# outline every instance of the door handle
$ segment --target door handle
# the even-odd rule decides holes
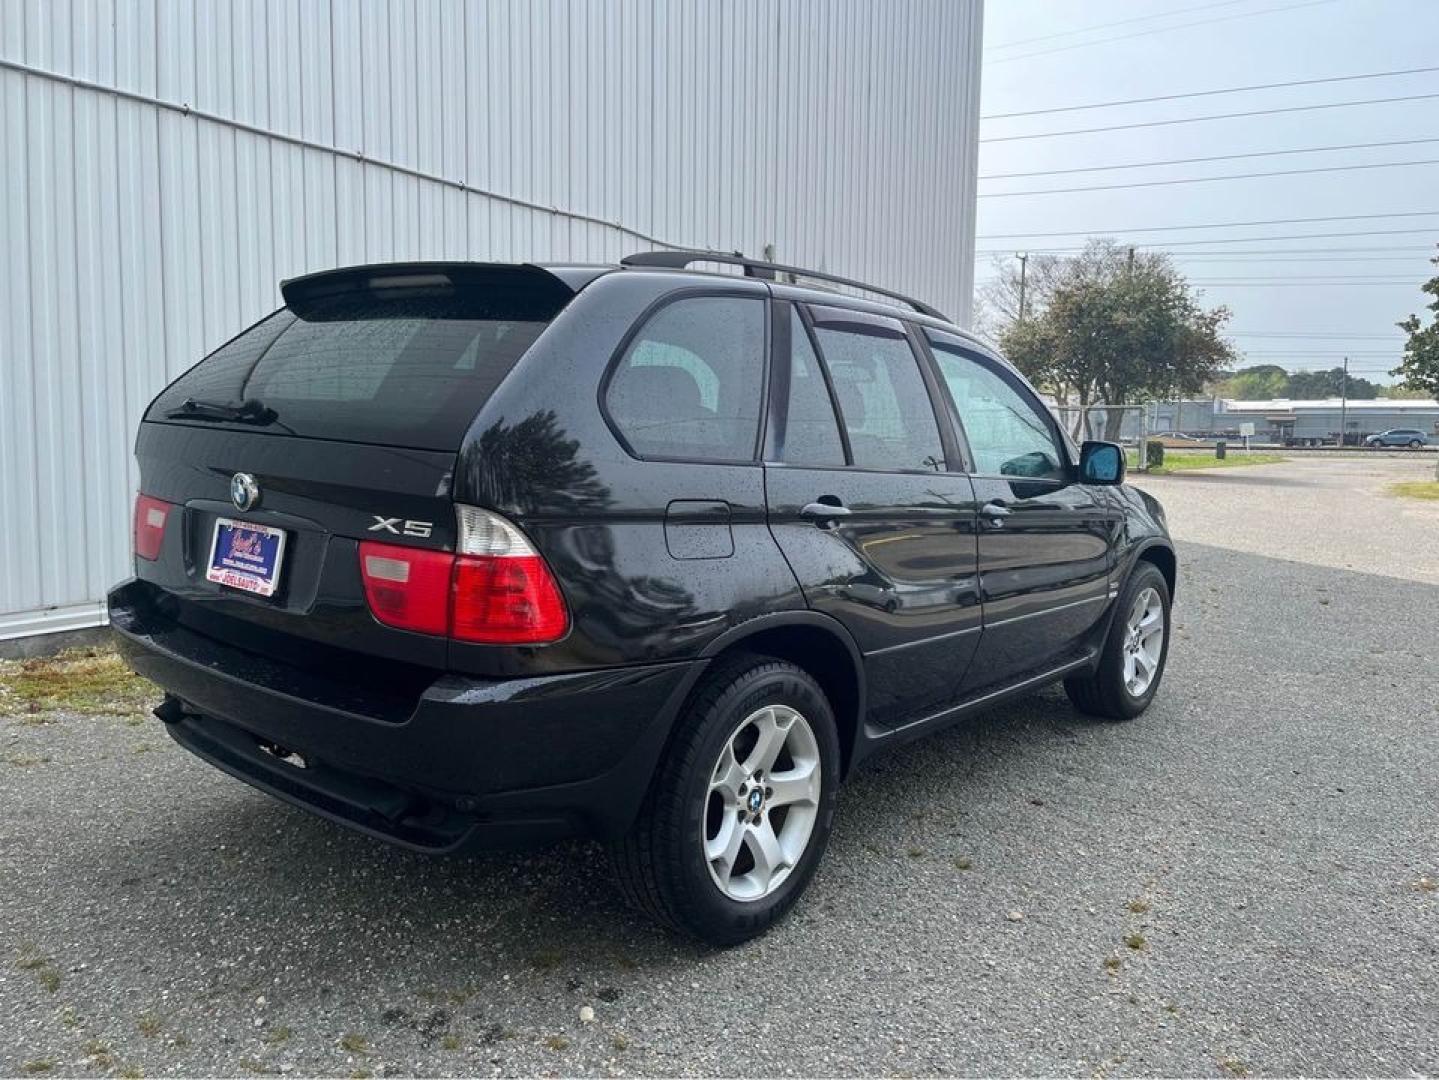
[[[836,499],[831,502],[822,497],[820,500],[804,505],[800,511],[800,516],[820,524],[840,518],[850,516],[852,511]]]
[[[1004,519],[1010,516],[1012,512],[1002,500],[992,500],[982,505],[978,512],[988,526],[992,528],[1001,528],[1004,523]]]

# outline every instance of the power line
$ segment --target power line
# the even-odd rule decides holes
[[[1260,257],[1260,262],[1273,255],[1294,256],[1308,255],[1329,258],[1339,258],[1356,253],[1409,251],[1415,254],[1400,256],[1386,256],[1412,262],[1417,259],[1422,261],[1426,260],[1426,255],[1434,251],[1433,245],[1418,245],[1410,247],[1367,247],[1347,248],[1343,247],[1323,248],[1273,248],[1217,252],[1204,252],[1179,253],[1173,257],[1181,259],[1192,259],[1207,258],[1226,259],[1232,257]],[[1041,251],[1044,249],[1029,249],[1033,251]]]
[[[1081,236],[1130,232],[1180,231],[1206,229],[1342,221],[1424,216],[1439,217],[1439,210],[1396,212],[1280,219],[1271,219],[1230,222],[1134,227],[1115,229],[1089,229],[1072,231],[988,234],[977,236],[978,240],[1066,236]]]
[[[1261,282],[1190,279],[1188,284],[1203,287],[1250,288],[1279,288],[1302,287],[1318,288],[1339,287],[1399,287],[1411,285],[1408,280],[1386,281],[1367,280],[1357,281],[1344,280],[1324,281],[1283,281]]]
[[[1229,254],[1213,255],[1203,254],[1183,254],[1175,257],[1177,261],[1204,266],[1235,264],[1246,266],[1257,264],[1299,264],[1310,265],[1318,263],[1412,263],[1421,256],[1316,256],[1309,258],[1289,256],[1271,258],[1262,255],[1255,257],[1237,257]]]
[[[1299,331],[1265,331],[1224,330],[1226,336],[1238,336],[1284,338],[1363,340],[1393,340],[1392,335],[1383,335],[1368,333],[1356,333],[1352,334],[1330,331],[1309,332]]]
[[[1297,256],[1304,255],[1317,255],[1329,258],[1356,253],[1407,251],[1426,254],[1413,254],[1401,257],[1408,261],[1419,260],[1428,261],[1427,254],[1434,252],[1434,247],[1426,245],[1410,247],[1361,247],[1272,248],[1241,250],[1182,252],[1168,252],[1164,247],[1156,245],[1141,245],[1145,250],[1166,253],[1178,260],[1204,259],[1227,260],[1231,258],[1242,258],[1256,257],[1261,261],[1274,254]],[[1086,249],[1082,247],[1046,248],[1041,247],[1030,247],[1025,250],[1031,254],[1056,254],[1080,252]],[[983,249],[976,251],[976,255],[1013,255],[1013,250],[1007,249]]]
[[[1331,277],[1300,276],[1191,278],[1186,279],[1187,284],[1195,286],[1265,287],[1392,286],[1417,288],[1419,283],[1414,278],[1342,277],[1337,274]],[[993,277],[975,280],[975,286],[999,283],[1004,278]]]
[[[1430,235],[1439,231],[1433,228],[1360,231],[1348,231],[1302,234],[1292,234],[1206,239],[1166,241],[1160,243],[1148,243],[1134,245],[1142,248],[1164,250],[1171,247],[1202,245],[1214,245],[1268,241],[1300,240],[1345,237],[1365,237],[1387,235]],[[1046,253],[1081,252],[1086,249],[1082,246],[1045,249]],[[983,249],[975,254],[1008,254],[1003,249]]]
[[[980,143],[1006,142],[1174,125],[1206,121],[1292,113],[1337,108],[1433,99],[1439,96],[1439,92],[1327,103],[1291,106],[1218,114],[1087,128],[1016,135],[986,137],[979,139]]]
[[[1439,137],[1387,141],[1240,153],[1189,158],[1058,169],[1049,169],[1023,172],[981,175],[976,178],[982,181],[988,180],[1022,178],[1155,167],[1274,156],[1282,156],[1346,150],[1395,147],[1439,142]]]
[[[1439,158],[1420,158],[1420,161],[1376,161],[1355,165],[1317,165],[1313,168],[1277,168],[1260,173],[1228,173],[1219,177],[1177,177],[1170,180],[1136,180],[1123,184],[1090,184],[1084,187],[1041,187],[1031,191],[981,191],[975,198],[1015,198],[1021,196],[1060,196],[1078,191],[1117,191],[1123,188],[1146,187],[1172,187],[1178,184],[1208,184],[1223,180],[1261,180],[1266,177],[1295,177],[1320,173],[1354,173],[1372,168],[1412,168],[1418,165],[1439,165]]]
[[[1410,278],[1363,275],[1352,276],[1336,273],[1331,275],[1309,276],[1264,275],[1240,276],[1191,277],[1187,279],[1190,284],[1213,284],[1222,283],[1240,285],[1261,285],[1272,282],[1286,285],[1321,284],[1358,284],[1367,283],[1393,285],[1417,286],[1418,282]]]
[[[1313,275],[1271,274],[1219,274],[1212,278],[1189,278],[1190,281],[1220,280],[1249,282],[1282,281],[1304,282],[1309,281],[1330,281],[1336,279],[1363,281],[1407,282],[1413,279],[1390,273],[1368,275],[1362,274],[1346,274],[1335,272]]]
[[[992,44],[986,47],[992,49],[1001,49],[1087,33],[1103,29],[1184,14],[1242,3],[1247,0],[1221,0],[1215,3],[1209,3],[1167,12],[1160,12],[1033,37]]]
[[[1439,164],[1439,159],[1423,159],[1415,161],[1370,163],[1257,172],[1206,177],[1179,178],[1100,185],[1007,192],[979,192],[976,198],[996,198],[1141,188],[1196,183],[1283,176],[1367,170],[1394,167],[1412,167]]]
[[[1199,276],[1187,278],[1190,283],[1208,283],[1223,281],[1231,283],[1260,284],[1271,281],[1299,283],[1344,281],[1353,282],[1380,282],[1388,284],[1419,284],[1412,279],[1388,274],[1369,275],[1363,274],[1346,274],[1339,270],[1330,273],[1311,275],[1263,274],[1226,274],[1218,273],[1209,277]]]
[[[1302,261],[1301,257],[1318,257],[1324,259],[1354,258],[1359,261],[1370,260],[1427,261],[1426,256],[1435,249],[1429,245],[1396,246],[1264,248],[1218,251],[1200,251],[1179,253],[1174,257],[1182,259],[1229,259],[1241,257],[1255,257],[1262,261],[1269,261],[1276,256],[1284,262],[1292,258],[1296,261]],[[1044,251],[1040,248],[1029,248],[1030,251]]]
[[[1410,250],[1417,254],[1390,257],[1412,264],[1416,261],[1429,263],[1428,254],[1435,250],[1430,246],[1419,246],[1412,248],[1371,247],[1367,248],[1285,248],[1242,250],[1179,252],[1171,251],[1161,246],[1139,246],[1145,252],[1165,254],[1177,261],[1187,263],[1194,261],[1221,263],[1225,262],[1310,261],[1349,261],[1345,256],[1357,252],[1384,252]],[[1032,255],[1057,255],[1078,253],[1087,249],[1080,247],[1052,248],[1029,247],[1025,250]],[[974,254],[1006,257],[1015,254],[1011,249],[981,249]],[[1294,258],[1269,258],[1276,253]],[[1366,261],[1361,257],[1352,261]],[[1305,259],[1299,256],[1313,256]]]
[[[1137,31],[1129,34],[1117,35],[1092,41],[1075,43],[987,61],[989,65],[1000,64],[1096,45],[1167,31],[1183,29],[1242,18],[1258,16],[1333,2],[1333,0],[1307,0],[1305,2],[1206,19]]]
[[[1382,77],[1394,77],[1439,71],[1439,67],[1432,66],[1352,75],[1296,80],[1183,93],[1141,97],[1086,104],[982,115],[981,120],[991,120],[1070,112],[1147,103],[1283,88],[1376,79]]]

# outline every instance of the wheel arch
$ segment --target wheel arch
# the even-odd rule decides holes
[[[1156,566],[1165,578],[1172,602],[1175,594],[1177,582],[1177,556],[1172,546],[1160,540],[1154,540],[1138,549],[1130,567],[1131,574],[1140,562],[1149,562]]]
[[[709,643],[702,655],[712,661],[722,656],[740,652],[761,654],[788,661],[803,669],[817,681],[830,702],[838,729],[841,753],[841,777],[847,777],[856,756],[857,743],[863,730],[866,690],[862,655],[850,634],[838,620],[814,611],[793,611],[758,617],[733,628]]]
[[[1154,537],[1135,545],[1125,557],[1122,572],[1117,573],[1111,595],[1115,600],[1139,565],[1144,562],[1154,565],[1164,577],[1169,591],[1172,604],[1177,580],[1177,556],[1172,546],[1166,539]],[[1106,615],[1096,627],[1091,643],[1095,650],[1095,662],[1096,666],[1114,621],[1118,616],[1118,605],[1112,602]]]

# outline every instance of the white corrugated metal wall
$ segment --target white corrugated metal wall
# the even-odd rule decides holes
[[[127,572],[131,502],[136,485],[131,436],[145,404],[170,378],[279,303],[277,282],[292,275],[341,264],[405,258],[608,261],[654,245],[760,252],[773,243],[779,258],[908,290],[967,322],[970,306],[982,0],[473,0],[0,0],[0,482],[6,521],[0,532],[0,639],[99,623],[105,589]]]

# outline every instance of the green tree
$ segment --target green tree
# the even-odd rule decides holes
[[[1394,400],[1420,400],[1429,398],[1431,394],[1420,388],[1401,385],[1382,385],[1378,387],[1378,398]]]
[[[1243,367],[1215,386],[1219,396],[1239,400],[1265,400],[1288,396],[1289,374],[1285,369],[1276,365],[1265,364]]]
[[[1420,317],[1412,314],[1398,325],[1408,336],[1401,365],[1390,373],[1402,379],[1406,388],[1423,391],[1426,396],[1439,399],[1439,276],[1434,276],[1421,286],[1421,290],[1432,298],[1426,307],[1434,316],[1426,327]],[[1435,257],[1431,262],[1439,268],[1439,257]]]
[[[1372,400],[1378,396],[1378,386],[1365,379],[1351,375],[1346,380],[1344,370],[1340,365],[1326,370],[1315,371],[1299,370],[1290,375],[1286,396],[1295,399],[1313,399],[1336,398],[1346,395],[1349,399]]]
[[[1197,393],[1234,359],[1234,353],[1219,335],[1230,314],[1226,308],[1204,309],[1185,280],[1163,253],[1135,253],[1104,240],[1091,240],[1081,255],[1056,263],[1033,307],[1026,296],[1027,319],[1010,321],[997,335],[1007,355],[1034,383],[1063,403],[1078,406],[1075,436],[1087,435],[1089,407],[1099,404],[1120,405]],[[1111,409],[1105,422],[1105,437],[1118,437],[1123,413]]]

